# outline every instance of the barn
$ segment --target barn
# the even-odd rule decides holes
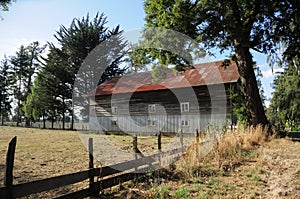
[[[194,133],[196,130],[203,131],[209,126],[213,126],[218,128],[225,123],[230,124],[232,120],[232,104],[229,95],[229,88],[236,88],[239,80],[239,75],[236,64],[232,61],[227,65],[223,66],[223,60],[218,61],[196,64],[183,72],[176,72],[171,69],[166,70],[161,76],[160,80],[154,82],[152,77],[151,72],[132,73],[110,79],[98,86],[94,93],[90,98],[90,129],[99,130],[100,127],[103,132],[150,134],[155,134],[159,132],[166,133],[176,133],[180,131],[187,133]]]

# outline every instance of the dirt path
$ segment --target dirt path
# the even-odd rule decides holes
[[[262,154],[262,165],[266,173],[265,175],[266,187],[264,188],[262,196],[268,198],[300,198],[300,142],[288,140],[289,139],[281,139],[279,140],[275,140],[271,143],[267,144],[263,149]]]

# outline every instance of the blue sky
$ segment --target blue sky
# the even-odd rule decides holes
[[[0,34],[0,60],[6,55],[9,56],[14,54],[22,44],[27,45],[34,41],[38,41],[42,43],[46,43],[46,41],[55,42],[54,34],[59,29],[60,25],[69,26],[73,18],[81,18],[89,14],[91,18],[95,16],[97,12],[104,13],[107,17],[108,23],[108,27],[112,28],[119,24],[124,31],[128,31],[141,28],[144,26],[144,19],[143,0],[56,0],[17,0],[16,3],[12,3],[9,9],[9,12],[1,13],[3,20],[0,21],[0,25],[1,29]],[[266,96],[270,99],[272,90],[270,84],[272,83],[274,76],[270,68],[266,62],[266,56],[258,54],[254,54],[254,59],[260,67],[264,77],[262,81]],[[223,58],[221,55],[217,59]]]
[[[109,27],[112,28],[119,24],[125,31],[143,27],[144,23],[144,17],[143,4],[141,0],[78,0],[74,1],[70,0],[17,0],[16,3],[12,3],[9,12],[1,13],[3,19],[0,23],[1,30],[0,35],[0,57],[2,58],[4,54],[10,55],[17,51],[18,47],[22,44],[26,44],[37,40],[42,42],[49,41],[55,42],[54,33],[58,30],[60,25],[69,26],[73,18],[81,18],[89,14],[92,19],[97,12],[104,13],[107,17]]]

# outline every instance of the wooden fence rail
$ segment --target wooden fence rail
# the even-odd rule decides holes
[[[84,198],[97,195],[102,190],[136,178],[138,176],[143,175],[147,172],[157,169],[160,165],[162,157],[170,157],[177,158],[182,154],[183,148],[174,149],[164,152],[161,151],[161,133],[158,136],[158,153],[148,156],[140,155],[140,157],[133,160],[99,168],[94,168],[93,157],[93,142],[92,138],[89,138],[89,169],[84,171],[58,176],[26,183],[13,185],[13,167],[15,147],[17,138],[13,138],[9,145],[8,149],[4,182],[4,187],[0,187],[0,199],[12,199],[26,196],[51,190],[84,181],[89,179],[89,187],[82,190],[77,191],[58,197],[59,199],[76,198]],[[135,137],[133,137],[134,148],[140,152],[137,148],[137,141]],[[102,180],[94,181],[95,177]]]
[[[21,184],[13,185],[12,190],[13,194],[13,198],[17,198],[26,196],[28,195],[42,192],[69,185],[77,183],[85,180],[90,178],[92,176],[99,176],[100,174],[100,169],[98,168],[99,169],[94,169],[63,175],[49,178]],[[8,189],[9,188],[5,187],[4,188],[0,188],[0,194],[1,198],[8,198],[7,193]]]

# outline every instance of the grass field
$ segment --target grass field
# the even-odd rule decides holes
[[[4,171],[5,161],[8,145],[11,139],[15,136],[17,136],[17,144],[15,154],[14,171],[14,184],[29,182],[70,173],[82,171],[88,169],[89,156],[88,154],[87,147],[82,142],[88,142],[86,138],[93,137],[94,139],[94,147],[96,150],[96,155],[110,155],[104,158],[104,162],[95,161],[95,168],[116,162],[124,161],[118,157],[120,150],[127,152],[130,156],[132,152],[132,136],[124,136],[110,135],[110,136],[90,134],[83,134],[73,131],[52,130],[29,128],[21,128],[4,126],[0,126],[0,187],[3,186]],[[157,137],[138,137],[138,146],[143,153],[157,152]],[[63,188],[39,195],[31,196],[31,198],[41,197],[45,198],[49,198],[55,195],[65,193],[71,190],[78,190],[89,185],[85,182]],[[162,142],[163,147],[168,143],[171,138],[163,137]],[[111,149],[105,145],[108,142],[112,143],[119,151],[115,149]],[[111,161],[115,159],[119,161]]]
[[[71,131],[51,130],[31,129],[27,128],[5,127],[1,126],[0,129],[0,186],[3,186],[4,168],[7,149],[10,140],[15,136],[17,136],[17,144],[15,153],[14,172],[13,170],[14,178],[14,184],[17,184],[36,180],[84,170],[88,169],[88,153],[81,141],[77,133]],[[82,183],[75,186],[68,186],[51,192],[29,197],[30,198],[48,198],[52,196],[67,192],[70,190],[77,190],[87,186],[87,183]]]
[[[74,131],[48,130],[29,128],[18,128],[14,127],[0,126],[0,181],[2,185],[3,180],[5,159],[8,145],[11,139],[15,136],[17,136],[17,143],[15,155],[14,178],[15,176],[14,183],[22,183],[45,178],[84,170],[88,169],[88,156],[87,147],[82,143],[87,143],[87,138],[92,137],[94,138],[94,147],[97,155],[102,155],[105,161],[95,163],[95,167],[102,165],[109,165],[116,162],[124,161],[117,156],[119,151],[127,152],[130,156],[132,153],[132,136],[126,136],[110,135],[110,136],[90,134],[81,134]],[[153,136],[154,137],[138,137],[138,148],[145,154],[157,152],[157,137]],[[173,139],[168,137],[162,137],[162,149]],[[116,148],[111,149],[106,145],[108,142]],[[118,159],[115,161],[112,158]]]
[[[10,141],[14,136],[17,136],[17,143],[15,157],[14,175],[15,177],[14,182],[17,183],[26,182],[49,177],[51,176],[65,174],[83,170],[88,168],[88,153],[76,132],[56,130],[47,130],[23,128],[7,127],[0,127],[0,180],[2,181],[3,177],[4,167],[7,148]]]

